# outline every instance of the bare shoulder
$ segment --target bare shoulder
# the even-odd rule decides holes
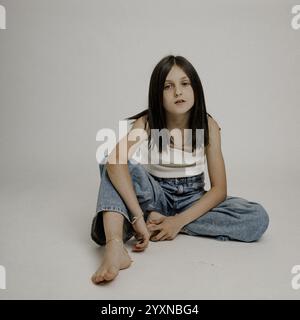
[[[221,130],[221,129],[217,121],[211,117],[209,116],[207,116],[208,122],[209,131],[211,132],[212,131],[217,131]]]
[[[222,153],[221,146],[221,141],[220,128],[216,120],[208,116],[209,138],[209,144],[205,148],[205,152],[207,160],[207,164],[210,182],[212,187],[214,187],[219,190],[226,199],[225,195],[227,195],[227,189],[226,174],[225,165]]]
[[[147,135],[144,130],[145,128],[145,118],[142,116],[134,120],[128,133],[118,142],[113,150],[110,154],[108,159],[108,163],[116,164],[117,163],[127,163],[128,159],[130,159],[134,153],[141,143],[147,139]]]
[[[216,150],[221,148],[221,136],[220,132],[221,128],[219,127],[218,122],[214,119],[212,117],[208,116],[208,121],[209,139],[209,143],[207,147],[205,149],[206,152],[209,153],[209,150]]]
[[[132,126],[131,130],[134,129],[142,129],[147,130],[148,135],[149,133],[149,128],[147,119],[147,115],[144,115],[136,119]]]

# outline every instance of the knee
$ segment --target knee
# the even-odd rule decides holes
[[[138,175],[141,173],[142,169],[140,164],[134,160],[131,160],[131,158],[128,162],[128,168],[131,175],[133,174]],[[106,175],[107,169],[107,162],[103,162],[105,163],[100,163],[98,164],[99,166],[100,176],[101,178]]]
[[[132,159],[133,160],[129,160],[128,165],[129,170],[136,195],[140,204],[151,202],[153,199],[153,193],[152,186],[147,173],[146,171],[141,164],[136,161]]]
[[[142,165],[140,163],[133,159],[130,159],[128,162],[128,167],[133,183],[140,183],[140,181],[142,181],[146,182],[148,179],[146,171]]]
[[[129,159],[128,162],[128,168],[131,173],[135,173],[136,171],[138,172],[143,171],[143,168],[140,163],[133,159]]]
[[[259,240],[263,234],[264,234],[267,229],[269,225],[269,217],[267,212],[262,205],[256,203],[254,213],[253,211],[251,222],[249,222],[249,229],[248,236],[246,242],[251,242]]]
[[[259,204],[256,206],[258,207],[257,211],[258,229],[258,239],[262,236],[267,229],[269,225],[269,216],[267,212],[263,206]]]

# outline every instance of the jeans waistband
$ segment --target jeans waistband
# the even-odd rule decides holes
[[[161,182],[162,181],[166,181],[171,182],[171,183],[176,185],[177,184],[184,184],[198,182],[203,182],[204,180],[204,172],[201,173],[201,174],[193,176],[186,177],[170,178],[165,178],[157,177],[152,175],[156,180]]]

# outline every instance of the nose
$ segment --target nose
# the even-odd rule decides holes
[[[180,90],[177,88],[176,87],[175,92],[176,97],[182,94]]]

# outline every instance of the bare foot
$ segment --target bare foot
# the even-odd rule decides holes
[[[126,249],[121,242],[113,240],[108,242],[105,246],[105,251],[104,258],[99,268],[94,274],[91,279],[94,284],[99,284],[100,282],[113,280],[118,274],[119,270],[128,268],[131,264],[132,261]]]
[[[147,221],[148,222],[150,220],[154,220],[158,219],[162,217],[166,217],[164,215],[160,214],[161,213],[155,211],[151,211],[149,214]]]
[[[161,213],[155,211],[151,211],[149,214],[148,218],[147,219],[146,225],[148,226],[150,224],[150,220],[156,220],[162,217],[166,217],[164,215],[160,214]],[[150,240],[152,241],[153,237],[159,233],[159,231],[150,231],[148,228],[148,230],[150,234]]]

